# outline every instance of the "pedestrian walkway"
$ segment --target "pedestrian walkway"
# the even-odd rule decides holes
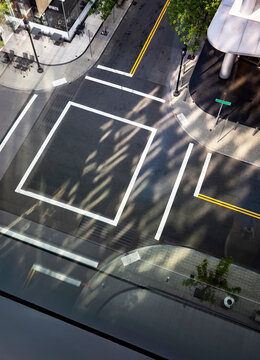
[[[99,15],[94,14],[86,17],[84,31],[81,35],[76,35],[71,42],[64,42],[61,46],[54,45],[49,36],[43,36],[38,40],[33,40],[40,63],[44,70],[40,75],[37,71],[37,65],[35,61],[29,71],[22,71],[14,69],[15,59],[9,64],[0,63],[0,84],[7,87],[19,90],[32,90],[39,91],[52,89],[53,87],[66,82],[71,82],[87,72],[98,60],[131,5],[133,0],[125,0],[120,7],[115,6],[113,12],[107,19],[105,23],[107,32],[107,35],[102,35],[102,21]],[[24,52],[33,55],[33,51],[31,45],[27,32],[24,30],[18,34],[14,34],[2,50],[6,52],[14,51],[15,55],[22,57]]]
[[[260,132],[255,129],[236,122],[221,118],[217,121],[216,116],[202,110],[195,102],[190,93],[189,85],[189,81],[193,72],[200,54],[198,53],[194,60],[185,60],[182,73],[182,82],[180,87],[181,93],[178,97],[174,97],[173,93],[176,85],[177,72],[173,75],[170,86],[171,88],[171,103],[173,107],[173,111],[182,128],[195,140],[208,149],[233,158],[239,160],[252,164],[256,166],[260,166]],[[213,81],[210,85],[207,81],[203,90],[205,92],[212,91],[212,87],[217,86]],[[233,108],[240,104],[232,104]],[[212,97],[212,103],[216,99]],[[197,79],[197,84],[199,83],[199,79]]]

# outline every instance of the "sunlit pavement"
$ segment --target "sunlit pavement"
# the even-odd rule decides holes
[[[73,81],[82,75],[95,64],[104,50],[116,29],[124,17],[132,3],[132,0],[126,0],[121,7],[115,7],[114,11],[106,21],[106,24],[108,32],[107,36],[102,35],[102,21],[99,15],[92,15],[86,18],[85,23],[85,29],[82,35],[76,35],[70,43],[65,42],[60,46],[55,46],[52,42],[49,37],[43,37],[39,40],[33,40],[36,48],[36,52],[44,72],[40,74],[37,71],[37,65],[35,61],[26,72],[15,69],[15,58],[11,63],[7,64],[0,63],[0,84],[6,87],[19,90],[50,90],[61,82],[61,84],[68,83]],[[6,45],[2,50],[7,52],[11,49],[15,49],[15,55],[22,57],[24,52],[32,53],[30,46],[30,42],[26,30],[18,34],[14,34]]]

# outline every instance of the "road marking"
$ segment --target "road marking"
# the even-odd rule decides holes
[[[115,73],[129,77],[133,77],[133,74],[132,74],[118,70],[107,67],[102,65],[98,65],[97,68],[99,68],[99,69]]]
[[[96,261],[87,258],[77,254],[57,247],[46,243],[42,241],[26,236],[22,234],[9,229],[8,228],[0,227],[0,233],[2,234],[36,247],[45,250],[54,254],[82,264],[93,268],[97,268],[99,263]]]
[[[120,218],[125,206],[128,199],[136,181],[137,177],[144,162],[150,147],[152,143],[157,130],[153,129],[143,152],[137,165],[135,170],[128,187],[124,196],[121,203],[115,218],[115,223],[118,224]]]
[[[56,80],[51,83],[53,83],[53,87],[59,86],[64,84],[68,82],[67,81],[66,78],[63,78]]]
[[[198,197],[199,194],[205,177],[207,170],[212,154],[213,153],[208,153],[205,160],[200,176],[194,193],[194,197]]]
[[[189,125],[189,123],[187,119],[183,113],[179,113],[181,114],[177,114],[177,117],[180,123],[185,126]]]
[[[194,145],[193,143],[189,143],[188,147],[177,177],[171,193],[166,207],[159,226],[157,232],[155,236],[155,239],[159,241],[162,233],[169,214],[173,203],[180,184],[182,178],[187,164],[193,147]]]
[[[227,208],[231,210],[236,211],[241,213],[255,218],[260,219],[260,214],[250,211],[222,201],[216,199],[202,194],[200,193],[201,189],[207,170],[212,154],[208,153],[203,166],[194,194],[194,197],[196,197],[200,199],[214,204],[220,206]]]
[[[35,100],[38,96],[39,95],[34,94],[31,98],[28,103],[23,110],[17,119],[13,124],[8,132],[4,138],[0,145],[0,153],[4,147],[11,136],[20,122],[23,118]]]
[[[60,201],[55,200],[43,195],[37,194],[30,191],[25,190],[16,188],[15,192],[22,194],[22,195],[30,197],[40,201],[43,201],[52,205],[63,208],[64,209],[85,216],[90,217],[96,220],[107,223],[107,224],[115,226],[117,225],[114,220],[108,218],[94,213],[90,211],[84,210],[75,206],[69,205]]]
[[[143,163],[144,162],[152,142],[157,130],[157,129],[150,127],[146,125],[129,120],[95,109],[79,104],[69,101],[62,112],[60,116],[49,133],[26,171],[15,190],[15,192],[19,193],[23,195],[28,196],[35,199],[49,203],[49,204],[63,208],[69,211],[75,212],[82,215],[87,216],[106,223],[115,226],[117,225],[134,185]],[[22,189],[26,181],[53,135],[63,119],[71,105],[112,119],[120,121],[124,123],[150,131],[151,133],[144,150],[136,167],[116,215],[114,219],[110,219],[95,213],[85,210],[79,208],[39,194],[26,190]]]
[[[34,270],[31,268],[25,280],[23,285],[24,287],[28,286],[28,285],[30,282],[33,276],[34,276],[35,270]]]
[[[69,104],[77,107],[100,115],[106,117],[116,120],[120,121],[127,124],[142,128],[143,129],[153,132],[158,130],[154,128],[134,121],[128,120],[128,119],[117,116],[110,113],[109,113],[96,109],[83,105],[69,101]]]
[[[198,194],[197,198],[214,204],[219,206],[227,208],[234,211],[239,212],[241,213],[255,218],[260,219],[260,214],[247,210],[225,202],[209,197],[202,194]]]
[[[42,266],[37,264],[34,264],[32,267],[33,270],[40,273],[44,274],[56,279],[67,283],[74,286],[79,287],[81,286],[81,281],[75,279],[67,276],[61,273],[56,272]]]
[[[138,251],[136,251],[128,255],[121,257],[121,260],[124,266],[127,266],[141,259],[140,255],[139,255]]]
[[[161,12],[158,17],[156,22],[149,35],[135,62],[130,72],[130,74],[134,74],[142,58],[156,31],[165,13],[170,2],[170,0],[167,0]]]
[[[109,82],[99,79],[88,76],[85,76],[85,79],[88,80],[102,84],[108,86],[119,89],[123,91],[129,92],[137,95],[151,99],[162,103],[165,103],[165,100],[154,96],[149,94],[148,94],[138,91],[113,83]]]

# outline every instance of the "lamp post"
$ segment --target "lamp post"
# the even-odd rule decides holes
[[[67,21],[66,16],[64,5],[63,2],[64,4],[65,0],[60,0],[62,8],[62,9],[64,20],[65,25],[67,34],[69,30],[68,29]]]
[[[30,39],[34,54],[35,58],[37,63],[38,69],[37,68],[38,73],[42,73],[43,72],[43,68],[40,65],[33,42],[32,37],[30,32],[30,28],[28,19],[26,18],[23,19],[25,29],[28,33]]]
[[[178,89],[180,78],[182,66],[183,60],[186,54],[187,50],[187,46],[188,45],[184,44],[181,51],[181,60],[179,70],[177,82],[176,87],[174,94],[175,97],[179,96],[180,92]]]

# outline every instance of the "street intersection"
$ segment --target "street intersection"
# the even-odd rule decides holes
[[[231,256],[236,264],[259,272],[260,200],[259,182],[260,178],[259,167],[214,152],[201,145],[184,131],[177,120],[172,107],[169,80],[178,67],[180,47],[176,34],[162,16],[162,1],[149,6],[143,1],[139,7],[132,6],[99,60],[91,69],[74,81],[57,87],[50,92],[35,92],[26,103],[26,111],[15,126],[10,128],[1,145],[1,154],[6,156],[0,182],[0,231],[11,238],[5,238],[2,248],[1,272],[6,273],[10,265],[10,257],[16,264],[12,271],[20,275],[14,280],[13,273],[7,275],[1,287],[6,291],[14,292],[15,286],[19,295],[30,299],[59,313],[69,314],[81,291],[99,268],[120,256],[142,247],[160,245],[184,246],[216,257]],[[160,23],[150,36],[152,25],[159,18]],[[142,50],[147,38],[151,39],[146,49]],[[61,274],[66,274],[60,286]],[[71,292],[71,282],[75,286]]]

